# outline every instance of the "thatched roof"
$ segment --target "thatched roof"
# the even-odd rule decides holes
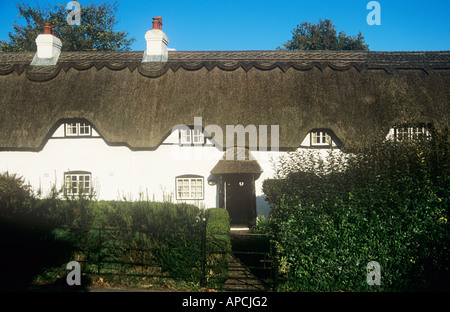
[[[450,95],[450,51],[440,52],[285,51],[193,52],[170,51],[168,63],[141,63],[143,52],[62,52],[56,66],[30,66],[34,53],[0,53],[0,150],[38,150],[43,147],[51,129],[63,118],[84,118],[90,121],[109,144],[124,144],[135,150],[151,150],[157,148],[175,125],[181,124],[192,125],[195,116],[203,117],[203,126],[215,124],[225,129],[229,125],[280,125],[279,149],[292,149],[298,147],[308,131],[314,128],[330,128],[347,147],[359,142],[369,135],[384,137],[392,125],[403,122],[420,122],[431,123],[437,128],[448,127]]]

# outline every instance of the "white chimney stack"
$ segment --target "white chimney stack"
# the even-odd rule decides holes
[[[142,62],[167,62],[168,58],[168,53],[167,46],[169,42],[168,38],[162,30],[162,17],[153,17],[153,23],[152,30],[148,31],[145,36],[146,42],[146,50],[145,50]]]
[[[49,23],[45,23],[44,29],[44,33],[39,35],[35,40],[37,45],[37,51],[32,61],[31,65],[56,65],[59,57],[62,45],[61,40],[54,36],[54,27]]]

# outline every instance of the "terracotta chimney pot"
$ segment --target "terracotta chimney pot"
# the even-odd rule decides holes
[[[162,30],[162,17],[158,17],[160,16],[157,17],[153,17],[153,21],[152,22],[153,24],[152,29],[155,29]]]
[[[52,28],[51,23],[44,23],[44,34],[52,34]]]

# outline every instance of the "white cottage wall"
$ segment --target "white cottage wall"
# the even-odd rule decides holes
[[[184,202],[191,203],[204,208],[218,207],[217,186],[208,184],[208,178],[211,170],[223,156],[223,151],[213,146],[209,140],[202,146],[180,146],[178,142],[179,134],[175,132],[171,133],[155,151],[133,151],[124,146],[109,146],[98,133],[92,127],[92,135],[88,137],[64,137],[64,124],[57,129],[40,152],[20,152],[16,151],[0,153],[0,170],[21,175],[36,190],[40,189],[44,197],[55,184],[58,189],[64,188],[64,173],[70,171],[86,171],[91,173],[92,179],[92,184],[98,200],[132,200],[145,199],[159,201]],[[266,200],[262,188],[264,180],[275,177],[274,162],[287,152],[269,151],[252,151],[252,155],[258,162],[263,170],[262,174],[255,182],[255,187],[257,210],[258,215],[268,216],[270,212],[270,206]],[[199,200],[177,200],[176,177],[185,175],[195,175],[203,178],[203,198]],[[323,148],[318,150],[322,157],[326,156],[329,150]],[[309,145],[309,133],[303,145]],[[306,150],[300,146],[299,151]]]

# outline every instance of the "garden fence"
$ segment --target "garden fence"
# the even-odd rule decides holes
[[[79,262],[82,267],[82,274],[103,277],[112,276],[122,280],[127,279],[143,280],[158,279],[179,279],[196,283],[203,287],[220,290],[259,291],[267,291],[276,289],[278,272],[276,261],[272,261],[270,243],[270,236],[261,234],[213,233],[207,233],[206,224],[198,231],[146,230],[107,228],[90,228],[60,227],[55,230],[56,235],[61,238],[69,238],[72,243],[74,252],[74,260]],[[266,245],[259,249],[254,250],[255,244],[251,241],[266,240]],[[226,244],[227,238],[232,241],[232,248]]]

